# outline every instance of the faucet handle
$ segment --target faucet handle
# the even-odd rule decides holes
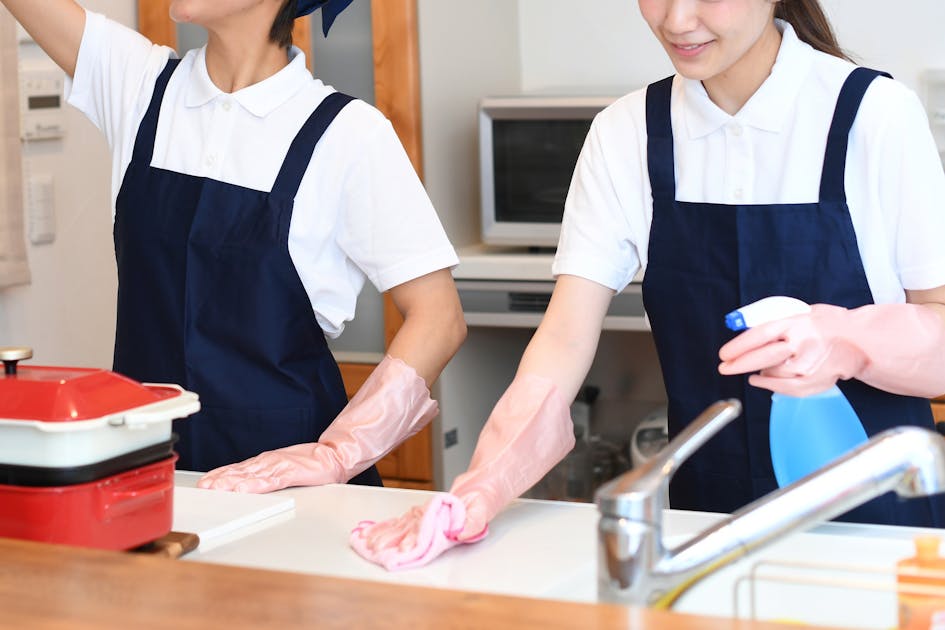
[[[705,410],[655,456],[644,464],[605,484],[597,492],[596,501],[602,514],[651,522],[660,515],[653,513],[663,510],[662,499],[670,480],[682,463],[720,430],[741,414],[742,406],[736,398],[715,402]]]

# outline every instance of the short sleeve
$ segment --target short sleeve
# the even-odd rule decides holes
[[[879,194],[889,230],[894,236],[894,260],[903,288],[907,290],[922,290],[945,286],[945,171],[929,127],[927,115],[919,99],[913,92],[903,88],[899,92],[899,114],[887,116],[888,123],[881,143],[879,172],[881,176]]]
[[[629,284],[640,267],[640,258],[627,214],[644,212],[642,208],[630,207],[638,205],[640,183],[634,184],[634,176],[639,176],[642,168],[633,135],[626,135],[624,126],[613,120],[620,115],[617,111],[606,110],[595,118],[579,157],[566,201],[561,233],[552,271],[555,276],[567,274],[586,278],[619,292]],[[624,146],[616,150],[607,144],[619,137]]]
[[[381,292],[426,274],[458,265],[458,259],[429,198],[390,123],[384,118],[365,140],[365,145],[349,172],[343,190],[341,225],[338,238],[339,247]]]
[[[130,129],[135,128],[143,113],[142,103],[146,103],[158,75],[173,52],[170,48],[156,46],[140,34],[97,13],[87,12],[87,18],[78,56],[74,78],[66,84],[67,101],[86,115],[94,125],[102,131],[113,150],[123,142]]]

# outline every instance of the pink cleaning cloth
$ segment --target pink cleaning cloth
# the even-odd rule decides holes
[[[425,565],[449,549],[459,544],[477,542],[486,536],[487,530],[471,539],[460,542],[457,538],[466,523],[466,507],[459,498],[447,493],[437,494],[425,507],[415,506],[400,517],[378,523],[371,521],[361,521],[351,532],[349,544],[358,554],[390,571],[410,569]]]

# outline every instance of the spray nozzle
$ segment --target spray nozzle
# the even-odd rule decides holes
[[[796,315],[810,313],[810,306],[801,300],[786,296],[770,296],[749,304],[729,313],[725,317],[725,323],[728,328],[734,331],[742,331],[772,321]]]

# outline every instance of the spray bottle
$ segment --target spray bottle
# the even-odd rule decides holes
[[[777,393],[773,393],[770,416],[770,451],[776,479],[780,487],[794,482],[867,441],[867,435],[854,409],[839,388],[835,385],[826,391],[804,397],[795,397]],[[730,330],[740,331],[771,321],[810,312],[810,306],[801,300],[784,296],[772,296],[755,302],[726,315],[725,321]]]

